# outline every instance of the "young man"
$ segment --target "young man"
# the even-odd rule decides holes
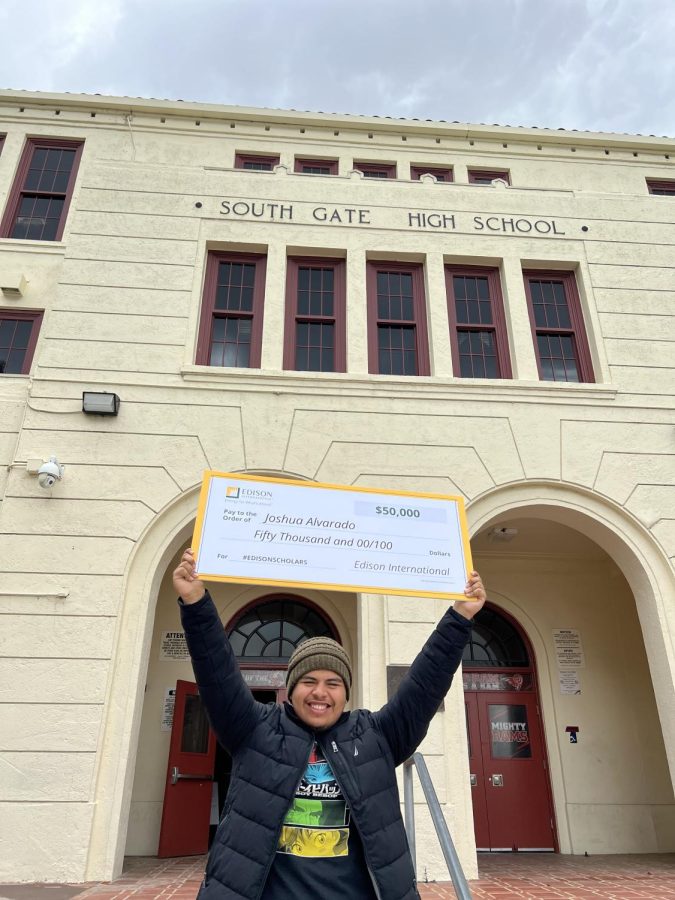
[[[487,599],[478,573],[472,572],[464,592],[467,598],[448,610],[414,661],[394,697],[378,713],[365,710],[345,711],[352,684],[351,662],[343,647],[329,638],[314,638],[301,643],[290,656],[286,678],[289,702],[281,706],[256,702],[243,680],[214,605],[203,583],[195,577],[194,553],[187,549],[172,577],[181,601],[181,616],[199,690],[218,740],[233,757],[232,778],[197,900],[303,900],[320,896],[324,900],[412,900],[419,897],[400,808],[395,769],[416,750],[452,681],[470,632],[472,619]]]

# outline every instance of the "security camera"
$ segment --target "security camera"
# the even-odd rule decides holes
[[[49,460],[42,465],[38,470],[38,482],[41,488],[46,489],[52,488],[56,481],[61,480],[63,475],[64,467],[60,464],[55,456],[51,456]]]

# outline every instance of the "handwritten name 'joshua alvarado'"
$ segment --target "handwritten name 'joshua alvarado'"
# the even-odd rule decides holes
[[[306,519],[302,517],[294,517],[283,514],[275,515],[269,513],[261,523],[261,525],[271,524],[278,525],[294,525],[312,527],[330,528],[348,530],[354,530],[356,526],[354,521],[349,520],[327,520],[321,519],[315,516],[311,516]]]

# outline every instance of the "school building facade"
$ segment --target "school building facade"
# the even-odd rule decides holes
[[[0,846],[0,882],[109,880],[120,873],[124,855],[180,855],[202,850],[226,795],[229,759],[215,747],[194,695],[170,573],[192,536],[203,470],[363,487],[460,495],[466,503],[474,563],[486,582],[490,602],[475,629],[463,668],[421,747],[468,877],[476,874],[476,851],[544,851],[575,854],[675,851],[675,351],[675,139],[296,112],[124,98],[0,91]],[[309,634],[333,634],[355,661],[353,703],[381,707],[446,606],[439,599],[214,583],[212,593],[252,690],[261,700],[283,699],[284,663],[292,646]],[[418,877],[448,878],[419,786],[416,791]]]

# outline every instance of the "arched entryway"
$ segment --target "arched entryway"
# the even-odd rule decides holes
[[[478,851],[554,851],[557,845],[554,828],[552,802],[533,655],[529,643],[515,621],[489,603],[476,617],[471,637],[463,655],[463,679],[471,788],[476,846]]]
[[[153,557],[138,559],[145,582],[145,602],[125,609],[124,639],[119,644],[120,654],[126,656],[133,647],[128,634],[144,635],[137,696],[124,694],[119,703],[135,700],[136,736],[133,747],[134,768],[126,770],[134,778],[127,783],[128,812],[120,838],[123,842],[119,856],[153,856],[157,854],[164,807],[169,758],[173,720],[178,718],[178,684],[185,686],[184,702],[191,717],[191,739],[185,744],[212,752],[211,768],[215,763],[216,743],[201,747],[208,734],[198,716],[198,700],[188,700],[194,678],[186,648],[182,642],[182,627],[171,576],[192,536],[197,496],[185,497],[169,547],[166,529]],[[251,637],[265,635],[262,645],[255,639],[250,640],[240,663],[251,688],[274,693],[259,696],[264,701],[280,698],[285,683],[284,668],[290,649],[302,636],[325,632],[335,636],[355,660],[358,628],[356,596],[350,594],[316,590],[271,593],[268,586],[211,583],[209,588],[225,630],[245,629]],[[205,811],[200,812],[208,836],[212,791],[211,782],[193,782],[205,787],[192,789],[210,798]],[[180,774],[210,775],[212,770],[195,766],[191,771],[176,764]],[[355,666],[355,698],[361,689],[358,661]],[[142,629],[137,623],[127,612],[145,616]],[[282,617],[283,627],[272,623]],[[179,779],[180,787],[186,787],[187,780]],[[114,746],[124,746],[119,736]],[[192,762],[202,762],[197,754]],[[125,669],[116,667],[116,675]]]
[[[656,852],[673,849],[672,826],[675,816],[672,775],[668,771],[668,755],[672,755],[673,718],[668,713],[675,685],[664,635],[669,632],[667,592],[672,589],[672,572],[650,536],[630,515],[590,492],[564,484],[516,484],[489,493],[469,506],[474,562],[488,586],[488,594],[499,610],[510,615],[530,644],[536,666],[536,687],[547,749],[557,840],[561,852],[579,854]]]

